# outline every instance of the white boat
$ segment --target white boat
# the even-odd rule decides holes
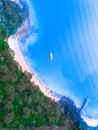
[[[53,60],[53,53],[51,52],[50,51],[49,56],[50,60]]]

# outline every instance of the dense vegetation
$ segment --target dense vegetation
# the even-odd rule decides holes
[[[80,116],[79,110],[78,110],[73,102],[69,99],[65,97],[63,99],[58,102],[53,101],[49,98],[45,96],[44,95],[40,90],[39,87],[30,82],[31,77],[32,77],[30,73],[26,72],[23,73],[23,72],[17,61],[14,61],[14,52],[9,48],[8,44],[4,40],[4,38],[6,38],[17,31],[17,28],[21,26],[21,24],[25,21],[26,17],[26,15],[25,8],[21,8],[16,4],[15,3],[8,0],[0,0],[0,130],[34,130],[40,126],[40,130],[45,130],[47,126],[51,126],[51,130],[53,130],[55,125],[56,126],[60,126],[60,130],[89,130],[88,126],[84,123]]]
[[[10,49],[9,48],[7,43],[1,40],[0,41],[0,128],[6,128],[9,130],[13,128],[24,129],[22,130],[29,128],[34,129],[34,127],[45,126],[56,126],[54,125],[62,126],[66,126],[66,129],[71,130],[79,130],[77,129],[84,130],[80,128],[84,128],[83,124],[86,124],[81,120],[78,109],[68,101],[68,103],[66,102],[61,102],[61,101],[57,103],[51,100],[42,93],[39,89],[39,87],[30,82],[31,75],[27,72],[23,73],[20,66],[19,66],[17,62],[13,60],[14,54],[14,52]]]
[[[26,18],[26,9],[24,8],[20,8],[18,4],[16,4],[12,1],[6,0],[0,0],[0,39],[4,39],[6,37],[10,36],[10,35],[15,33],[18,27],[20,27],[23,22]]]

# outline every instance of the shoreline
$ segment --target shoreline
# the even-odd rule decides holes
[[[31,82],[34,82],[34,84],[39,86],[40,90],[44,93],[44,95],[56,101],[58,100],[60,100],[56,98],[48,89],[37,75],[33,69],[32,73],[29,67],[26,63],[26,61],[23,55],[22,54],[22,53],[19,47],[19,35],[17,35],[17,32],[16,34],[9,37],[7,42],[8,42],[9,47],[13,50],[14,50],[15,54],[15,56],[14,60],[18,61],[20,66],[22,67],[23,72],[26,71],[32,74],[33,73],[31,80]]]
[[[39,76],[38,78],[38,76],[34,70],[32,68],[32,72],[31,69],[30,70],[29,65],[27,65],[25,58],[22,53],[20,47],[20,43],[19,39],[20,39],[22,35],[23,37],[26,33],[28,29],[27,21],[25,21],[21,27],[17,30],[16,34],[13,35],[9,37],[7,41],[9,46],[15,53],[15,55],[14,60],[18,61],[20,66],[22,67],[23,72],[26,71],[32,74],[31,82],[34,82],[35,85],[38,85],[42,93],[43,91],[44,95],[50,98],[55,101],[58,101],[59,100],[56,96],[51,93],[53,92],[49,92],[52,90],[48,90],[48,88],[41,80]],[[20,5],[22,3],[18,3],[21,1],[20,0],[11,0],[13,1]]]
[[[26,24],[29,24],[25,22],[18,30],[16,34],[9,37],[8,40],[9,47],[13,50],[14,50],[15,54],[15,60],[16,60],[18,61],[20,66],[21,66],[23,71],[27,70],[26,71],[31,73],[33,77],[32,76],[31,82],[34,82],[35,85],[38,85],[42,93],[43,91],[44,95],[52,99],[53,100],[58,101],[59,99],[50,92],[46,86],[41,80],[39,76],[38,78],[38,76],[34,70],[31,71],[29,67],[29,65],[27,65],[25,57],[23,56],[21,50],[19,46],[20,46],[19,39],[21,36],[25,35],[26,31],[28,25]],[[83,116],[81,116],[86,123],[90,126],[90,125],[92,126],[96,126],[94,125],[98,124],[98,120],[95,120],[88,117],[87,119],[87,117],[82,115]],[[21,8],[22,6],[20,1],[22,0],[10,0],[13,1],[20,5]],[[20,32],[18,31],[21,30]]]

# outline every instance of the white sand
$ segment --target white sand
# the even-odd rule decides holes
[[[15,54],[15,60],[19,62],[20,66],[21,66],[23,71],[26,71],[34,74],[32,77],[31,81],[35,83],[34,84],[39,86],[40,89],[44,94],[45,95],[49,97],[54,100],[58,100],[57,99],[50,91],[49,92],[46,86],[44,84],[36,74],[34,71],[32,73],[31,71],[25,60],[25,59],[20,50],[19,46],[19,42],[17,41],[19,41],[19,37],[15,35],[14,36],[10,36],[8,39],[8,43],[11,49],[14,50]]]
[[[39,86],[40,90],[44,93],[44,95],[52,99],[53,100],[58,101],[56,100],[60,100],[52,94],[41,80],[36,74],[34,71],[32,72],[31,71],[29,67],[26,62],[25,58],[21,52],[19,45],[21,45],[19,43],[19,39],[21,36],[22,35],[26,32],[27,28],[27,26],[26,21],[21,28],[19,28],[16,34],[9,37],[7,41],[11,49],[14,50],[15,54],[15,60],[17,60],[22,68],[23,71],[27,71],[27,72],[33,73],[33,75],[31,81],[35,83],[34,84]],[[18,0],[17,0],[18,3],[20,1]],[[16,2],[16,0],[12,0],[15,1]]]
[[[25,58],[22,54],[20,50],[19,43],[19,37],[25,33],[27,29],[27,26],[26,21],[23,26],[18,30],[16,34],[8,38],[10,39],[7,40],[10,47],[10,48],[14,50],[15,54],[15,60],[17,60],[22,68],[24,70],[22,71],[27,71],[31,73],[31,71],[29,65],[27,65]],[[58,101],[59,99],[52,94],[48,89],[46,86],[36,74],[34,71],[32,73],[34,74],[31,80],[33,83],[34,81],[34,84],[39,86],[40,90],[44,93],[44,95],[52,99],[53,100]],[[82,116],[82,117],[86,123],[90,126],[97,126],[98,124],[98,119],[91,119],[84,116]],[[20,5],[22,7],[20,3],[18,2],[21,0],[11,0],[13,1]]]

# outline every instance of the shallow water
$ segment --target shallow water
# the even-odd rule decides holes
[[[33,68],[40,77],[45,84],[52,90],[59,94],[67,96],[71,98],[75,101],[76,105],[80,107],[84,99],[88,97],[90,101],[87,106],[84,110],[82,114],[94,118],[98,118],[98,61],[98,12],[98,0],[61,0],[63,1],[55,0],[31,0],[32,6],[31,6],[34,10],[35,17],[33,19],[32,14],[30,14],[32,21],[36,17],[37,22],[33,23],[28,33],[25,37],[29,36],[27,41],[24,40],[24,46],[26,46],[26,49],[22,50],[27,59],[30,64],[31,68]],[[51,51],[53,54],[53,60],[50,60],[49,55]],[[32,30],[34,35],[31,37]],[[34,36],[36,37],[34,40]]]

